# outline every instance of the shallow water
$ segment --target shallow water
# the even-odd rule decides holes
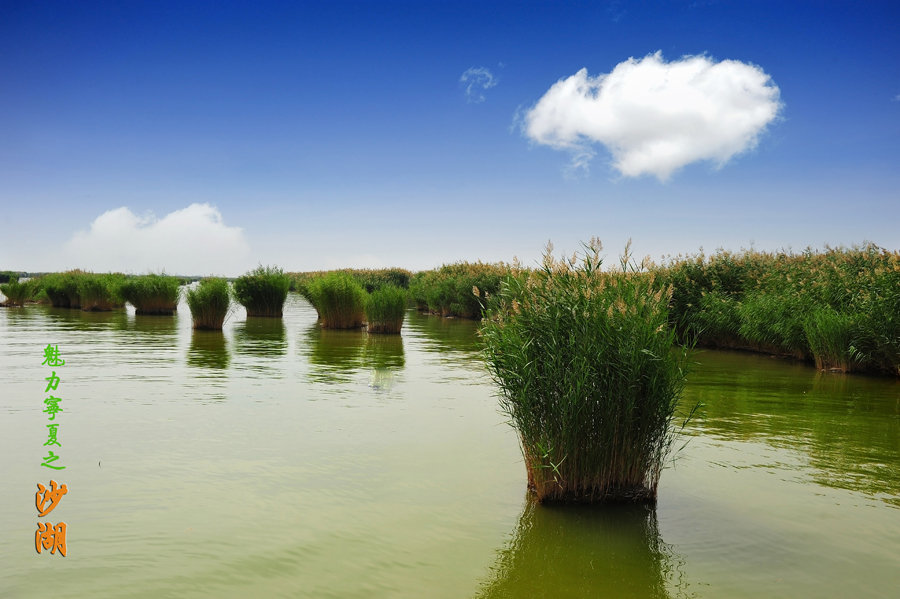
[[[401,337],[368,336],[363,331],[320,331],[311,307],[292,293],[282,321],[247,320],[242,309],[234,310],[222,333],[192,332],[186,305],[176,317],[134,316],[133,310],[96,314],[37,306],[0,310],[0,453],[0,597],[243,597],[255,592],[288,597],[885,597],[900,589],[900,385],[895,380],[815,373],[813,368],[749,354],[697,351],[683,405],[704,404],[684,431],[687,444],[663,474],[657,507],[547,508],[529,504],[516,436],[498,412],[493,386],[478,358],[474,322],[409,314]],[[67,523],[67,557],[35,553],[35,486],[54,478],[70,489],[44,521]],[[40,465],[46,451],[45,379],[53,369],[59,377],[58,453],[66,469],[55,473]],[[56,368],[41,365],[46,344],[57,344],[66,364]]]

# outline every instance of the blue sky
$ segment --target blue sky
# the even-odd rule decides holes
[[[428,268],[459,260],[536,260],[548,238],[560,252],[570,252],[594,235],[603,240],[611,262],[630,237],[637,255],[659,256],[718,248],[798,249],[872,241],[893,250],[900,248],[900,9],[896,2],[356,2],[41,3],[2,1],[0,8],[0,199],[6,223],[0,236],[0,269],[53,270],[71,268],[237,275],[261,262],[299,271],[346,266]],[[676,87],[680,67],[693,64],[703,76],[703,87]],[[633,98],[635,76],[652,66],[649,91]],[[673,98],[684,98],[683,112],[665,116]],[[670,159],[666,168],[647,147],[661,148]],[[567,82],[581,91],[557,94]],[[647,100],[650,112],[631,110]]]

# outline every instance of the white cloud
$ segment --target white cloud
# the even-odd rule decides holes
[[[248,260],[249,248],[241,228],[226,226],[218,209],[208,204],[195,203],[183,209],[172,212],[159,219],[151,215],[138,217],[127,206],[108,211],[95,218],[88,231],[78,231],[66,245],[67,259],[83,268],[98,271],[118,271],[136,273],[165,271],[174,274],[198,275],[219,274],[228,275],[239,274],[253,264]]]
[[[460,84],[464,86],[467,102],[472,103],[479,103],[485,100],[484,91],[496,86],[498,81],[486,67],[473,67],[466,70],[460,77]]]
[[[775,119],[781,107],[778,88],[760,67],[732,60],[716,62],[705,56],[689,56],[667,63],[658,51],[641,59],[632,58],[617,65],[611,73],[590,77],[585,69],[555,83],[525,115],[522,124],[523,132],[533,141],[573,153],[573,166],[586,168],[595,154],[594,143],[603,144],[611,153],[614,167],[624,176],[633,177],[649,174],[665,181],[675,170],[695,161],[709,160],[721,166],[734,156],[754,147],[766,126]]]

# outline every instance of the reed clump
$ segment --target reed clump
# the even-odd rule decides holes
[[[593,239],[580,259],[554,260],[549,245],[541,268],[506,279],[499,292],[489,297],[487,314],[481,330],[487,367],[501,390],[500,403],[520,437],[530,487],[541,502],[655,501],[660,474],[674,439],[673,417],[685,377],[686,348],[676,349],[676,334],[668,324],[670,290],[630,260],[627,251],[617,272],[602,272],[599,241]]]
[[[78,282],[81,276],[85,274],[82,270],[72,270],[61,273],[53,273],[40,277],[38,280],[39,291],[46,295],[53,307],[60,307],[77,309],[81,307],[81,299],[78,292]]]
[[[120,287],[125,278],[121,275],[113,274],[80,273],[77,277],[77,290],[80,306],[83,311],[110,311],[124,306],[124,301],[120,294]]]
[[[400,334],[407,306],[407,291],[392,285],[387,285],[370,293],[366,299],[365,309],[368,326],[368,332],[373,333]]]
[[[134,306],[137,314],[144,315],[171,315],[176,312],[180,296],[180,281],[177,277],[160,274],[149,274],[140,276],[130,277],[123,282],[120,288],[120,292],[123,298]]]
[[[291,283],[290,279],[279,267],[260,267],[236,279],[234,283],[234,294],[236,301],[246,308],[248,317],[264,317],[283,318],[283,308]]]
[[[312,278],[306,285],[306,295],[317,311],[323,328],[338,329],[350,329],[362,327],[365,323],[366,292],[360,284],[351,274],[341,271],[334,271],[324,275]]]
[[[0,306],[9,307],[23,307],[26,302],[32,299],[36,290],[36,283],[33,279],[25,282],[19,282],[17,275],[12,275],[6,283],[0,284],[0,291],[6,298],[6,302],[0,302]]]
[[[228,314],[230,305],[231,291],[227,281],[222,278],[207,278],[200,281],[197,287],[187,291],[186,299],[192,315],[194,329],[221,330],[225,319]]]
[[[482,304],[487,296],[499,290],[502,280],[513,271],[513,267],[502,263],[495,264],[460,262],[454,264],[444,265],[438,269],[416,273],[410,281],[410,294],[419,310],[426,311],[443,316],[476,319],[482,319]],[[472,293],[473,287],[479,290],[477,296]]]
[[[340,272],[344,272],[350,275],[369,293],[386,285],[391,285],[405,289],[409,287],[410,280],[412,273],[407,269],[393,267],[378,269],[340,269]],[[311,271],[307,272],[295,272],[286,274],[290,279],[290,290],[303,293],[304,289],[310,280],[320,277],[335,271]]]

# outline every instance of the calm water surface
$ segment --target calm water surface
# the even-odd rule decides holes
[[[236,308],[221,333],[192,332],[186,305],[172,318],[134,315],[133,310],[95,314],[38,306],[0,310],[0,597],[245,597],[251,595],[301,597],[894,597],[900,585],[900,384],[892,380],[816,373],[812,368],[748,354],[698,351],[682,405],[704,404],[685,431],[686,445],[662,476],[657,507],[549,508],[532,505],[525,495],[525,474],[515,435],[498,412],[494,389],[479,360],[475,323],[409,314],[401,338],[319,329],[311,306],[292,294],[283,321],[249,320]],[[35,553],[35,486],[53,477],[70,490],[45,521],[68,523],[68,557]],[[57,415],[61,473],[39,466],[46,451],[45,379],[53,369],[41,365],[46,344],[57,344],[67,365],[56,368],[64,412]]]

